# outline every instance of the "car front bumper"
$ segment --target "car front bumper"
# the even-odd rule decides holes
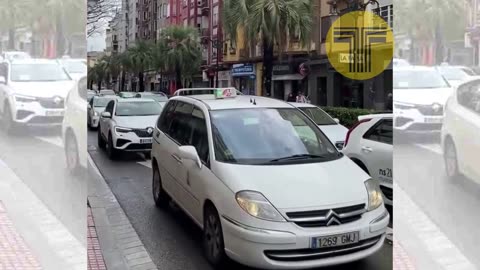
[[[132,132],[124,133],[117,133],[113,130],[113,144],[116,149],[124,151],[137,152],[150,152],[152,148],[152,137],[139,137],[136,133]],[[149,142],[145,142],[145,140],[148,141]]]
[[[443,119],[443,115],[423,115],[419,110],[415,109],[401,109],[395,108],[394,113],[394,130],[398,132],[413,133],[423,134],[428,133],[435,133],[440,132],[442,125]]]
[[[382,246],[384,242],[386,229],[389,222],[389,214],[383,206],[375,210],[364,214],[360,220],[342,225],[316,228],[306,228],[300,227],[290,222],[285,222],[285,230],[271,230],[251,227],[233,220],[226,216],[222,216],[222,225],[224,237],[226,254],[232,259],[248,266],[265,269],[303,269],[343,264],[363,259],[377,252]],[[348,246],[325,249],[311,249],[310,244],[313,237],[336,235],[351,232],[359,232],[359,243]]]
[[[15,108],[12,112],[14,122],[21,125],[32,126],[58,126],[62,125],[64,115],[65,111],[63,108],[53,108],[51,109],[42,107],[38,102],[34,102],[22,103],[17,102]]]

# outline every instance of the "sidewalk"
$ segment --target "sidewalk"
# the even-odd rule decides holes
[[[414,270],[416,269],[410,258],[406,252],[401,244],[397,241],[395,237],[394,236],[393,243],[393,270]]]
[[[28,246],[15,228],[1,200],[0,203],[0,270],[14,269],[17,270],[42,270],[42,268]]]
[[[107,270],[104,259],[102,253],[96,229],[95,224],[90,206],[88,206],[88,230],[87,234],[88,250],[88,270]]]

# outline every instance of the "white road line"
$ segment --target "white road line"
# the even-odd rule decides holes
[[[439,155],[443,155],[443,151],[440,145],[438,144],[415,144],[415,146],[416,146],[423,149],[427,150]]]
[[[410,198],[398,185],[394,184],[395,200],[396,207],[395,210],[396,213],[395,220],[398,220],[396,227],[399,233],[396,234],[396,238],[399,242],[408,241],[412,239],[417,242],[416,246],[420,245],[426,247],[425,251],[433,261],[444,269],[448,270],[451,269],[473,270],[477,269],[440,229]],[[404,236],[401,232],[405,230],[397,226],[403,226],[408,227],[408,231],[413,233]],[[418,241],[423,242],[418,244]],[[403,238],[409,238],[403,240]],[[411,252],[409,254],[415,254]]]
[[[150,169],[152,169],[151,161],[144,161],[140,162],[137,162],[137,163]]]
[[[38,136],[37,136],[34,138],[36,138],[43,141],[59,147],[62,147],[63,149],[63,142],[62,138],[57,136],[57,137]]]

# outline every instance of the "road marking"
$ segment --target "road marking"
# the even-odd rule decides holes
[[[443,151],[440,145],[438,144],[415,144],[415,146],[429,151],[439,155],[443,155]]]
[[[415,245],[421,245],[425,247],[425,252],[429,254],[427,256],[433,260],[444,269],[452,269],[472,270],[477,269],[455,245],[450,240],[440,229],[415,203],[398,185],[394,183],[395,197],[395,204],[400,207],[395,208],[396,215],[394,220],[398,220],[396,227],[400,235],[397,233],[395,238],[401,243],[408,240],[416,241]],[[408,227],[408,231],[413,233],[412,235],[408,234],[402,235],[403,228],[397,226],[403,226]],[[415,254],[413,251],[408,254]],[[420,258],[412,258],[417,260]],[[423,243],[418,243],[419,240]],[[407,246],[403,245],[404,249]]]
[[[150,169],[152,169],[151,161],[144,161],[140,162],[137,162],[137,163]]]
[[[40,136],[35,136],[35,138],[51,144],[62,148],[64,147],[62,138],[58,136],[54,137]]]

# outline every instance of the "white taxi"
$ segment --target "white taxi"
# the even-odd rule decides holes
[[[480,153],[480,138],[478,134],[480,133],[480,78],[461,84],[449,99],[445,109],[444,123],[441,136],[446,170],[448,176],[453,180],[457,179],[461,174],[473,180],[480,184],[480,168],[478,160],[478,153]]]
[[[359,116],[358,121],[348,132],[346,138],[345,146],[342,152],[353,160],[358,166],[375,179],[379,181],[380,188],[384,197],[385,204],[393,206],[393,118],[393,114],[375,114],[369,115]]]
[[[153,177],[152,182],[153,197],[157,206],[164,207],[172,200],[184,210],[203,231],[203,240],[205,255],[209,262],[218,269],[229,269],[224,263],[227,257],[248,266],[265,269],[302,269],[340,264],[363,259],[375,253],[382,247],[389,219],[378,184],[348,158],[339,152],[312,120],[292,105],[279,100],[254,96],[236,96],[236,89],[213,89],[209,94],[191,89],[182,90],[169,100],[157,123],[153,137],[152,162]]]
[[[449,84],[439,72],[438,70],[432,67],[412,66],[408,67],[396,67],[393,72],[393,94],[394,116],[394,131],[401,133],[421,134],[436,133],[440,132],[443,120],[443,109],[446,102],[453,90]]]

